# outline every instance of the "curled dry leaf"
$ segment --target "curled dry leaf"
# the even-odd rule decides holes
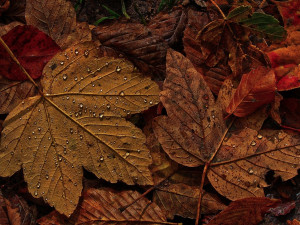
[[[155,203],[151,203],[148,199],[142,198],[136,203],[130,206],[121,212],[120,209],[132,202],[133,199],[137,199],[140,195],[137,191],[126,191],[118,192],[105,188],[100,189],[89,189],[83,193],[83,200],[78,207],[75,214],[68,220],[67,220],[56,212],[54,212],[38,220],[40,225],[57,224],[69,224],[71,220],[75,220],[75,224],[102,224],[131,225],[136,224],[147,225],[158,224],[156,225],[164,224],[168,224],[164,215],[159,207]],[[172,225],[177,225],[174,223],[169,223]],[[65,223],[58,223],[63,222]]]
[[[283,126],[300,132],[300,117],[299,113],[300,109],[300,100],[295,98],[284,98],[280,103],[280,109],[279,107],[280,116],[282,123],[279,123]]]
[[[270,208],[276,207],[280,202],[280,200],[265,198],[244,198],[246,199],[241,199],[233,202],[224,210],[211,220],[207,225],[233,225],[231,224],[240,225],[245,225],[243,224],[252,225],[256,225],[260,223],[263,219],[263,217],[267,212]]]
[[[89,27],[87,23],[76,23],[76,13],[74,8],[70,2],[65,0],[54,0],[50,1],[44,0],[26,0],[26,8],[25,15],[27,24],[32,25],[36,27],[48,35],[63,49],[65,49],[72,45],[80,43],[91,40],[91,33]]]
[[[148,26],[154,33],[158,35],[163,37],[163,39],[167,42],[169,46],[173,46],[179,42],[180,42],[184,30],[186,26],[187,18],[187,16],[184,9],[178,8],[169,13],[163,12],[161,12],[154,17],[150,22]]]
[[[239,117],[244,117],[254,112],[260,107],[273,101],[274,100],[276,87],[275,75],[273,71],[267,68],[261,66],[253,70],[248,73],[243,75],[239,85],[235,92],[235,93],[231,101],[226,110],[229,115],[233,114]]]
[[[15,27],[19,25],[23,25],[19,22],[15,21],[11,23],[6,25],[0,25],[0,36],[2,36],[9,32],[11,30]]]
[[[153,201],[162,209],[166,212],[166,214],[169,219],[173,219],[175,215],[178,215],[187,218],[195,219],[196,217],[197,206],[199,195],[199,187],[194,186],[190,186],[180,183],[172,184],[162,185],[157,188],[154,193],[154,197]],[[207,192],[204,192],[202,209],[201,211],[205,214],[212,214],[222,210],[226,207],[217,197]]]
[[[31,97],[37,94],[37,91],[32,83],[28,81],[11,81],[5,78],[0,75],[0,114],[7,114],[15,107],[25,99],[28,97]]]
[[[82,188],[82,166],[99,177],[114,183],[120,180],[128,184],[136,184],[143,185],[152,184],[151,174],[148,168],[152,161],[148,150],[145,145],[145,137],[142,131],[124,119],[128,114],[140,112],[157,103],[159,90],[157,85],[148,78],[142,77],[127,60],[108,58],[99,58],[97,49],[93,43],[85,43],[79,46],[72,47],[57,55],[45,66],[43,78],[41,82],[45,95],[29,98],[15,108],[6,118],[1,136],[0,171],[0,176],[10,176],[21,168],[23,168],[24,177],[30,192],[36,198],[41,197],[62,214],[69,215],[73,212],[77,204]]]
[[[155,76],[162,77],[164,76],[165,66],[165,58],[166,54],[167,44],[162,37],[157,35],[150,29],[139,23],[116,22],[108,25],[103,25],[101,24],[93,30],[93,32],[104,47],[109,47],[122,54],[127,56],[141,71],[147,74],[154,74]]]
[[[23,25],[25,26],[18,26],[14,28],[2,37],[4,41],[14,54],[21,64],[27,71],[32,78],[35,79],[39,78],[42,74],[42,70],[47,63],[54,55],[60,51],[59,46],[48,36],[44,33],[40,31],[35,27],[31,26]],[[0,49],[0,73],[5,77],[12,80],[24,80],[28,79],[19,67],[8,54],[5,48],[1,44]]]
[[[189,167],[202,165],[217,151],[207,175],[209,180],[216,190],[221,194],[232,200],[240,199],[244,197],[263,196],[263,187],[268,186],[264,180],[265,174],[270,170],[275,171],[275,176],[281,176],[284,181],[297,175],[297,169],[300,168],[299,162],[300,154],[300,135],[295,134],[282,131],[276,131],[262,130],[258,131],[242,126],[235,126],[235,122],[231,122],[231,125],[225,125],[222,115],[222,109],[219,105],[215,103],[214,98],[207,85],[200,74],[197,74],[190,61],[179,53],[170,50],[167,56],[167,76],[164,85],[164,89],[161,93],[161,100],[167,110],[168,116],[159,116],[154,121],[154,130],[163,148],[170,157],[177,162]]]

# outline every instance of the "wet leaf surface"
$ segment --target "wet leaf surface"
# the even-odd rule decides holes
[[[1,140],[1,176],[10,176],[22,167],[29,191],[35,197],[41,197],[60,212],[69,216],[74,210],[78,202],[82,187],[82,166],[99,177],[114,183],[120,180],[128,184],[138,184],[143,185],[152,184],[151,174],[148,168],[152,160],[146,147],[144,134],[132,124],[124,119],[128,114],[137,113],[150,107],[158,102],[158,86],[148,78],[142,77],[128,61],[109,58],[99,58],[97,54],[98,50],[93,44],[87,43],[80,46],[72,47],[57,55],[45,66],[43,78],[40,82],[46,95],[29,98],[15,108],[5,120]]]
[[[231,126],[226,126],[223,120],[221,108],[215,103],[214,98],[205,82],[200,74],[197,74],[190,61],[180,54],[174,51],[169,51],[167,57],[167,75],[160,98],[166,109],[168,116],[163,116],[157,117],[154,121],[154,130],[157,137],[163,148],[170,157],[170,158],[183,165],[191,167],[202,165],[207,161],[212,154],[216,154],[207,175],[210,182],[217,191],[221,194],[232,200],[236,200],[245,197],[264,196],[263,187],[266,187],[265,176],[269,170],[275,171],[275,176],[281,176],[284,181],[297,175],[297,168],[299,168],[299,150],[300,138],[298,134],[281,131],[262,130],[258,131],[245,127],[235,127],[235,123]],[[173,126],[169,126],[172,122]]]

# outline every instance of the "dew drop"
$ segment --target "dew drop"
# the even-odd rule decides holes
[[[12,155],[14,155],[14,152],[9,153]]]
[[[59,155],[58,157],[58,161],[60,161],[61,162],[62,160],[62,156]]]
[[[142,151],[139,149],[136,151],[139,153]]]
[[[249,168],[248,170],[249,174],[253,174],[254,172],[252,168]]]
[[[81,103],[80,102],[79,106],[82,110],[83,107],[83,104]]]
[[[119,95],[122,96],[126,95],[125,94],[122,90]]]
[[[62,65],[64,65],[64,62],[62,61],[59,63]]]
[[[100,159],[100,161],[104,161],[104,157],[101,156]]]
[[[149,104],[152,105],[153,103],[153,101],[150,101]]]
[[[116,68],[116,72],[120,72],[121,70],[121,69],[118,65]]]
[[[256,144],[255,140],[254,142],[253,140],[251,143],[252,146],[255,146]]]
[[[106,109],[108,109],[112,108],[111,107],[108,103],[106,107],[108,108]]]
[[[66,140],[66,144],[69,144],[69,142],[70,141]]]
[[[75,55],[78,55],[79,53],[78,49],[75,49]]]
[[[73,128],[70,128],[70,133],[73,134]]]
[[[30,135],[29,137],[28,135],[28,139],[31,139]]]
[[[34,195],[37,196],[38,194],[37,190],[36,192],[35,190]]]
[[[63,80],[67,80],[68,77],[67,74],[64,74],[63,76]]]
[[[127,79],[127,77],[124,77],[124,81],[128,80]]]
[[[84,51],[84,55],[86,58],[89,54],[89,51],[87,50]]]
[[[257,137],[258,139],[262,139],[263,136],[260,134],[258,134]]]
[[[84,139],[83,138],[82,134],[81,136],[80,134],[80,140]]]
[[[73,79],[76,81],[79,79],[76,77]]]
[[[99,116],[100,120],[102,120],[104,116],[104,114],[100,113]]]
[[[40,183],[38,183],[36,187],[39,188],[40,188]]]

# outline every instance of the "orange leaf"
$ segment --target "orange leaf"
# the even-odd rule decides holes
[[[244,74],[238,87],[231,101],[226,110],[230,114],[234,114],[235,116],[242,117],[246,116],[252,113],[261,106],[271,102],[275,96],[275,75],[273,71],[268,69],[264,67],[259,67],[246,74]]]
[[[208,225],[221,225],[219,224],[226,225],[256,225],[263,220],[263,217],[269,209],[277,206],[280,202],[280,200],[271,199],[267,198],[245,198],[232,202],[225,210],[220,213],[209,222]]]

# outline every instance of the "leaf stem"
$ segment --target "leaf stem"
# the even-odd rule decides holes
[[[210,0],[212,4],[216,7],[222,16],[224,20],[226,20],[226,16],[225,15],[223,12],[214,0]]]
[[[195,225],[198,225],[201,213],[201,206],[203,194],[203,191],[204,183],[207,173],[209,170],[211,163],[217,154],[220,149],[224,139],[228,132],[235,120],[235,117],[230,123],[224,133],[220,141],[219,142],[215,152],[213,154],[210,158],[206,163],[203,171],[201,181],[199,195],[198,201],[196,218]]]
[[[4,41],[1,36],[0,38],[0,42],[1,44],[5,49],[13,60],[19,67],[22,71],[33,84],[38,90],[41,95],[44,96],[44,94],[39,88],[39,87],[33,79],[28,73],[25,69],[20,63],[17,58],[16,58],[14,54]]]

